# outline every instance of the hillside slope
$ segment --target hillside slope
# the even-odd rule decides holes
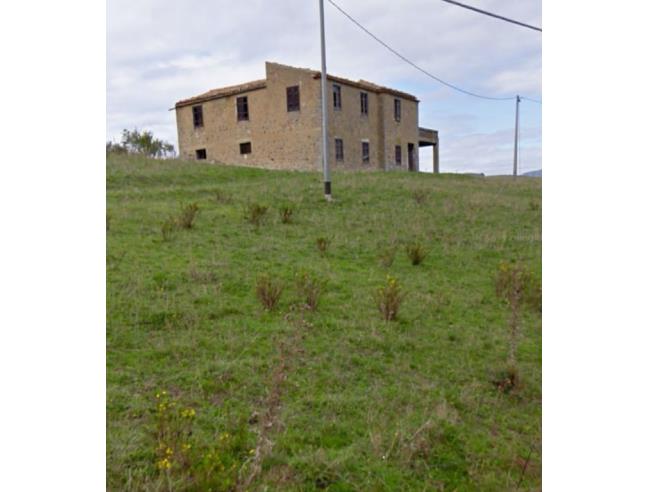
[[[541,265],[541,182],[537,180],[378,172],[333,174],[334,203],[323,202],[320,174],[271,171],[110,155],[107,164],[107,482],[108,490],[395,490],[540,490],[541,470],[541,315],[525,309],[518,352],[521,386],[509,394],[498,391],[491,382],[507,361],[509,311],[495,295],[493,278],[501,261],[518,260],[539,276]],[[396,321],[382,321],[373,296],[389,275],[397,279],[406,295]],[[263,273],[285,286],[276,311],[266,312],[255,296],[255,285]],[[296,286],[295,277],[303,272],[327,283],[316,311],[303,310],[303,287]],[[199,206],[194,228],[161,230],[162,224],[192,201]],[[246,206],[256,203],[270,207],[258,228],[244,220]],[[428,253],[421,265],[413,266],[406,256],[405,245],[418,241]],[[294,210],[292,224],[281,223],[278,208],[289,204]],[[323,253],[316,244],[322,237],[329,246]]]

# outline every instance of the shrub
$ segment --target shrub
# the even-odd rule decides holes
[[[161,391],[156,394],[156,406],[154,413],[156,447],[155,451],[157,468],[162,473],[167,473],[171,471],[185,468],[189,463],[189,454],[191,447],[190,438],[192,434],[193,423],[196,413],[193,408],[180,406],[178,402],[169,396],[167,391]]]
[[[492,381],[493,385],[501,392],[508,393],[514,389],[519,385],[519,373],[517,365],[509,365],[503,370],[498,373]]]
[[[280,219],[283,224],[287,224],[292,222],[293,211],[293,207],[291,206],[284,206],[279,209]]]
[[[267,212],[268,207],[257,203],[247,204],[244,215],[245,220],[256,227],[259,227],[263,218],[264,218]]]
[[[512,264],[504,262],[499,265],[496,281],[496,294],[507,302],[511,310],[511,315],[509,321],[509,340],[508,363],[509,367],[516,367],[517,342],[519,330],[519,320],[524,288],[527,272],[521,265]]]
[[[418,265],[422,263],[427,254],[423,246],[418,242],[410,242],[406,247],[406,252],[408,257],[413,265]]]
[[[176,228],[176,221],[174,217],[169,217],[162,223],[161,228],[162,237],[164,241],[168,241],[172,239]]]
[[[124,146],[118,143],[108,141],[107,143],[106,141],[106,155],[111,154],[126,154],[128,149]]]
[[[396,254],[397,248],[394,244],[385,248],[379,253],[378,258],[382,266],[386,268],[390,267],[393,263]]]
[[[316,240],[316,244],[321,256],[324,256],[328,250],[328,248],[330,244],[330,240],[328,238],[324,237],[318,237]]]
[[[326,285],[326,280],[318,279],[311,275],[305,272],[297,275],[296,284],[296,288],[299,293],[304,299],[304,303],[307,308],[314,311],[318,306],[320,297]]]
[[[256,288],[256,293],[257,297],[266,310],[270,311],[274,309],[278,303],[278,302],[283,291],[283,287],[277,279],[273,279],[270,275],[264,274],[257,279]]]
[[[427,194],[426,190],[418,189],[413,191],[413,197],[414,199],[417,204],[421,204],[425,202],[427,198]]]
[[[106,231],[107,233],[110,229],[110,225],[112,217],[111,216],[108,212],[106,215]]]
[[[180,215],[178,216],[177,223],[178,227],[185,229],[189,229],[193,228],[194,222],[199,208],[196,203],[191,203],[183,206]]]
[[[378,308],[384,320],[389,321],[395,320],[404,297],[400,284],[398,280],[388,275],[386,286],[381,287],[376,291],[375,300]]]
[[[124,129],[122,133],[122,145],[107,143],[107,152],[111,152],[141,154],[151,157],[160,157],[175,156],[174,146],[171,144],[162,140],[154,138],[153,133],[149,131],[140,132],[136,129],[131,131]]]

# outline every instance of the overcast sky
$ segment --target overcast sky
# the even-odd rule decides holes
[[[182,0],[109,0],[107,37],[107,140],[119,140],[122,128],[152,130],[156,135],[177,145],[174,111],[167,111],[179,100],[222,86],[263,78],[265,60],[316,69],[320,67],[318,0]],[[541,34],[436,0],[338,0],[335,2],[376,35],[435,76],[471,91],[498,97],[518,94],[541,100]],[[483,172],[487,174],[510,174],[512,169],[513,137],[515,101],[484,101],[450,90],[412,68],[362,32],[325,1],[328,69],[331,74],[353,79],[363,79],[412,93],[420,99],[420,125],[439,130],[442,172]],[[541,105],[524,101],[521,105],[520,172],[541,169]],[[471,4],[532,25],[541,26],[541,0],[464,0]],[[421,168],[432,169],[430,149],[421,150]]]

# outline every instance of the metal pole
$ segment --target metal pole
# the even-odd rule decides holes
[[[320,20],[321,50],[321,93],[322,130],[322,159],[324,182],[324,191],[325,199],[330,201],[332,199],[331,192],[331,182],[328,161],[328,132],[327,109],[327,96],[328,92],[327,83],[326,58],[324,17],[324,0],[319,0]]]
[[[519,111],[520,97],[518,94],[516,97],[516,107],[515,126],[515,130],[514,153],[513,176],[517,176],[518,170],[518,150],[519,128]]]

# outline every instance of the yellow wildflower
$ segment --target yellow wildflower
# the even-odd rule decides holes
[[[158,468],[162,470],[166,470],[170,469],[172,464],[170,460],[167,458],[163,458],[165,459],[160,460],[157,462]]]

